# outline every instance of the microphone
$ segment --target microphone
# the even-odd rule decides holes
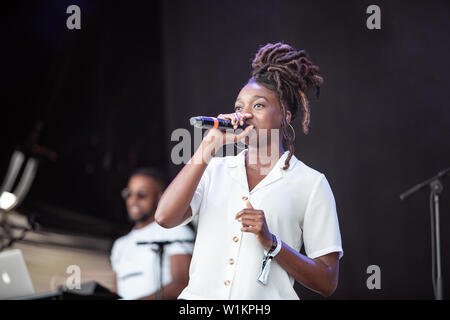
[[[222,130],[233,129],[233,126],[230,120],[226,119],[221,119],[214,117],[202,116],[198,116],[196,117],[191,117],[190,120],[190,124],[195,127],[205,129],[217,129]],[[245,121],[243,126],[238,125],[238,128],[244,129],[247,127],[247,123],[246,125]]]

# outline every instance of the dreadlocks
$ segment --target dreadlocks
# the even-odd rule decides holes
[[[284,171],[289,167],[289,162],[294,152],[293,139],[289,134],[287,129],[286,110],[290,110],[292,121],[296,116],[301,106],[303,113],[302,129],[306,135],[309,131],[310,115],[310,109],[307,95],[310,89],[314,87],[316,91],[316,97],[319,98],[320,86],[323,82],[323,78],[318,75],[319,67],[312,64],[305,50],[297,51],[289,45],[281,43],[270,44],[270,43],[259,49],[252,63],[252,76],[248,82],[256,82],[275,92],[280,102],[282,116],[281,129],[288,146],[289,154],[285,162]]]

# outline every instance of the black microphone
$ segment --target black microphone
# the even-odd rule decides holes
[[[233,126],[230,120],[226,119],[221,119],[214,117],[200,116],[196,116],[198,117],[191,117],[190,120],[190,124],[195,127],[205,129],[210,129],[212,128],[222,130],[233,129]],[[247,127],[247,123],[246,125],[245,121],[243,126],[238,125],[238,128],[244,129]]]

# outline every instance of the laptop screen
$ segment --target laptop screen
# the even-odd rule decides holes
[[[22,252],[20,249],[14,249],[0,252],[0,299],[9,299],[21,297],[34,294],[35,292]]]

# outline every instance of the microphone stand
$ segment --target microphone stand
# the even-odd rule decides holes
[[[157,300],[162,300],[163,298],[163,261],[164,247],[171,244],[176,243],[192,243],[195,241],[193,240],[189,240],[185,239],[187,240],[183,240],[161,241],[153,241],[145,242],[147,241],[140,242],[136,242],[137,245],[156,245],[157,249],[152,248],[152,250],[156,252],[158,254],[159,258],[159,288],[157,292]]]
[[[400,195],[400,199],[404,201],[407,197],[428,186],[430,187],[430,206],[431,228],[432,258],[432,281],[435,298],[437,300],[443,300],[442,272],[441,267],[440,242],[439,215],[439,195],[443,189],[443,185],[440,179],[450,173],[450,168],[447,168],[431,178],[412,187]]]

